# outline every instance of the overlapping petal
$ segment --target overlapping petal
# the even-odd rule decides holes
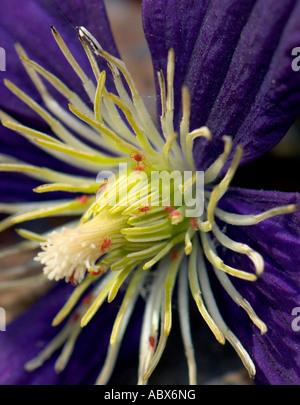
[[[90,66],[78,39],[78,26],[83,25],[92,32],[102,44],[105,49],[115,55],[118,55],[112,35],[103,2],[94,0],[86,2],[82,0],[69,1],[41,0],[30,0],[25,3],[19,0],[13,0],[9,2],[1,1],[0,32],[1,46],[6,50],[6,72],[1,73],[2,76],[13,81],[32,96],[36,98],[36,91],[26,74],[18,59],[15,49],[14,42],[20,42],[30,57],[57,76],[68,86],[81,95],[85,94],[80,82],[61,53],[51,34],[51,25],[56,28],[69,46],[71,51],[84,69],[90,72]],[[7,90],[1,85],[1,95],[0,106],[18,117],[22,114],[29,119],[34,118],[33,113],[19,101]],[[106,63],[101,67],[106,68]]]
[[[85,100],[86,94],[78,78],[60,51],[51,33],[51,25],[57,29],[84,70],[92,77],[92,73],[86,56],[78,39],[78,31],[76,27],[80,25],[84,26],[94,34],[106,50],[114,55],[118,54],[111,32],[103,2],[94,0],[86,2],[82,0],[70,1],[62,1],[30,0],[26,2],[18,0],[13,0],[9,2],[1,1],[0,30],[0,44],[6,51],[6,71],[0,73],[0,108],[23,124],[49,133],[49,129],[39,118],[36,114],[4,86],[3,79],[8,79],[12,81],[38,102],[41,102],[38,92],[30,80],[16,53],[15,42],[19,42],[31,58],[61,79],[71,89],[79,94]],[[83,173],[51,157],[16,133],[1,126],[0,131],[0,153],[13,156],[26,162],[41,166],[45,166],[66,172]],[[11,201],[35,199],[38,197],[30,190],[37,185],[36,181],[17,174],[2,174],[0,184],[1,201]],[[102,69],[107,69],[106,64],[100,60],[99,64]],[[109,76],[107,82],[108,89],[113,85]],[[56,93],[55,97],[61,102],[61,96]],[[38,196],[40,200],[43,196]]]
[[[242,143],[245,147],[243,162],[252,160],[267,151],[281,139],[300,112],[300,78],[291,68],[291,51],[300,43],[300,31],[299,26],[300,8],[299,1],[289,0],[283,3],[272,0],[241,1],[233,0],[196,2],[178,1],[161,1],[143,0],[144,31],[152,54],[154,70],[165,69],[167,50],[173,46],[176,56],[175,89],[177,129],[180,121],[180,88],[184,83],[189,87],[192,99],[192,129],[206,124],[213,133],[213,142],[205,145],[199,140],[194,153],[199,168],[206,168],[222,149],[221,136],[226,135],[232,136],[236,143]]]
[[[263,384],[285,384],[294,385],[300,383],[300,341],[299,332],[293,330],[293,308],[300,305],[300,292],[299,288],[300,276],[300,213],[289,215],[283,215],[268,219],[256,225],[239,227],[230,225],[226,226],[226,234],[233,239],[247,244],[264,256],[265,271],[261,278],[253,284],[241,281],[232,280],[241,294],[250,302],[257,314],[267,325],[268,331],[265,335],[261,336],[259,331],[238,306],[230,301],[231,300],[222,289],[218,290],[216,296],[220,302],[222,310],[228,324],[241,340],[256,364],[257,369],[256,382]],[[296,203],[299,204],[300,198],[299,194],[239,189],[232,189],[223,199],[222,204],[223,208],[230,212],[242,214],[258,213],[272,208],[276,206]],[[249,262],[240,255],[227,251],[224,257],[227,263],[245,269],[249,266]]]
[[[37,302],[20,317],[7,327],[6,332],[1,332],[0,337],[0,385],[79,385],[94,384],[104,362],[114,319],[119,308],[119,300],[117,296],[115,304],[106,304],[102,311],[96,317],[95,321],[83,329],[75,345],[75,350],[65,370],[57,374],[53,368],[60,351],[56,352],[42,367],[32,372],[25,371],[24,367],[25,363],[37,356],[40,352],[59,331],[60,327],[51,327],[51,322],[70,295],[72,288],[63,282],[54,287],[49,293]],[[119,360],[121,364],[127,362],[136,360],[141,318],[141,313],[137,310],[123,342]],[[119,374],[123,373],[119,369]]]

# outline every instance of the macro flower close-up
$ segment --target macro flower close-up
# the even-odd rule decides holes
[[[300,2],[296,0],[144,0],[140,1],[68,0],[0,0],[1,9],[0,22],[0,231],[2,235],[0,253],[0,385],[57,385],[152,384],[200,384],[204,382],[198,371],[202,361],[198,347],[208,340],[217,344],[209,369],[213,369],[229,347],[239,367],[247,372],[247,384],[274,385],[298,385],[300,381],[300,201],[298,172],[299,156],[287,163],[274,159],[277,170],[269,170],[267,185],[261,182],[266,173],[260,159],[282,149],[285,138],[299,145],[300,85]],[[118,49],[115,33],[118,28],[107,16],[113,2],[116,9],[132,3],[139,14],[151,67],[153,96],[142,93],[130,66],[122,60],[123,49]],[[186,363],[177,366],[167,353],[170,343],[185,355]],[[153,379],[162,362],[171,364],[177,380],[166,370],[163,380]],[[136,368],[133,382],[128,371],[133,364]],[[26,296],[21,309],[17,306],[23,291]],[[199,329],[206,331],[205,339],[200,338]]]

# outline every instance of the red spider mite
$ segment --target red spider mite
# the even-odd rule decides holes
[[[107,235],[104,239],[104,240],[101,246],[101,249],[100,249],[102,253],[105,253],[105,250],[110,246],[112,242],[110,238]]]
[[[78,282],[76,281],[74,277],[75,277],[75,270],[74,270],[71,275],[69,279],[69,280],[72,285],[73,286],[77,286]]]
[[[176,209],[172,206],[167,206],[164,210],[169,213],[171,213]]]
[[[72,318],[73,322],[76,322],[79,318],[79,314],[80,313],[76,312],[73,314],[73,320]]]
[[[154,336],[149,336],[149,344],[152,349],[154,349],[156,344],[156,340]]]
[[[179,211],[175,210],[174,210],[170,213],[169,217],[170,215],[170,218],[176,217],[180,215]]]
[[[150,206],[148,204],[147,206],[139,207],[138,209],[138,213],[144,213],[150,210]]]
[[[139,162],[137,166],[134,170],[137,171],[143,171],[145,168],[145,164],[144,164],[141,162]]]
[[[91,276],[95,276],[106,273],[107,269],[103,266],[101,266],[98,270],[94,271],[90,271],[89,273]]]
[[[100,274],[101,272],[101,270],[97,270],[99,271],[91,271],[88,273],[92,276],[95,276]]]
[[[84,195],[82,196],[77,198],[77,199],[81,204],[85,204],[87,202],[88,198],[88,196]]]
[[[90,303],[92,299],[92,295],[91,293],[89,294],[88,295],[84,297],[83,302],[85,305],[91,304]]]
[[[136,153],[134,153],[134,152],[130,154],[130,157],[137,161],[138,163],[143,161],[144,159],[145,161],[145,157],[144,154],[138,152]]]
[[[176,250],[175,249],[172,253],[171,257],[171,261],[173,261],[177,259],[178,259],[178,254]]]
[[[197,222],[196,218],[192,218],[190,221],[190,223],[193,228],[194,231],[195,229],[195,231],[199,230],[197,223]]]
[[[137,165],[135,169],[135,171],[141,171],[145,169],[146,165],[144,161],[146,159],[144,154],[139,152],[134,152],[130,154],[130,157],[134,159],[137,163]]]

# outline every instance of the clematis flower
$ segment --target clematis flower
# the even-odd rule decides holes
[[[152,55],[157,91],[158,121],[152,120],[125,65],[119,58],[101,1],[50,2],[41,0],[13,1],[1,4],[1,40],[7,48],[7,70],[1,105],[1,211],[10,215],[0,223],[0,231],[27,221],[54,216],[66,217],[65,226],[38,232],[23,228],[17,232],[27,240],[1,251],[1,257],[41,248],[34,261],[44,268],[39,280],[47,278],[59,284],[0,336],[2,383],[86,383],[92,381],[102,385],[110,380],[124,336],[131,335],[123,356],[128,359],[137,345],[137,326],[130,328],[129,320],[142,315],[139,348],[138,384],[146,384],[162,356],[172,329],[172,303],[176,295],[179,318],[191,385],[197,382],[196,361],[191,334],[189,299],[190,295],[212,334],[221,344],[229,343],[236,351],[251,377],[261,384],[296,384],[300,381],[299,337],[292,327],[292,310],[299,305],[300,231],[299,194],[231,188],[230,184],[239,166],[253,160],[269,150],[280,140],[300,113],[300,75],[291,68],[291,51],[300,44],[299,1],[249,0],[198,1],[175,0],[144,0],[142,8],[145,35]],[[22,281],[32,282],[32,262],[24,263]],[[175,173],[184,180],[179,184],[166,181]],[[62,374],[51,374],[56,350],[61,350],[54,367]],[[39,351],[35,345],[40,339],[47,342]],[[162,184],[156,182],[153,173],[161,174]],[[54,316],[53,326],[62,325],[58,332],[49,325]],[[197,200],[203,209],[198,211]],[[23,174],[29,176],[25,184]]]

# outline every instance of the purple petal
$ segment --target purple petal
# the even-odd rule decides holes
[[[60,327],[52,327],[51,323],[54,317],[65,302],[72,290],[69,285],[62,282],[57,285],[44,297],[36,303],[20,317],[7,327],[6,332],[1,332],[0,337],[0,385],[77,385],[94,384],[105,358],[113,323],[119,307],[119,297],[115,298],[117,303],[105,304],[91,322],[82,331],[76,343],[73,354],[65,370],[58,374],[54,371],[54,365],[59,352],[55,353],[41,368],[29,373],[24,370],[24,364],[37,355],[58,332]],[[120,355],[118,372],[119,376],[124,373],[123,378],[126,382],[126,366],[122,368],[121,364],[135,361],[139,339],[140,315],[138,310],[138,315],[134,317],[125,336]]]
[[[240,339],[248,351],[255,363],[257,368],[256,382],[262,384],[300,384],[300,343],[299,332],[293,330],[292,325],[293,319],[292,312],[294,307],[299,307],[300,301],[300,213],[277,216],[264,221],[256,225],[240,227],[227,226],[226,234],[234,240],[248,244],[263,256],[265,263],[265,271],[261,278],[252,283],[234,279],[233,281],[239,291],[251,304],[258,315],[267,325],[268,331],[263,337],[240,308],[230,301],[230,298],[225,296],[221,289],[217,293],[227,322]],[[280,205],[295,203],[299,204],[300,198],[298,194],[264,191],[233,189],[222,199],[222,208],[230,212],[242,214],[258,213]],[[227,251],[224,258],[227,263],[246,270],[249,266],[249,262],[243,257]]]
[[[195,154],[199,167],[206,168],[222,150],[221,136],[229,135],[245,146],[244,160],[249,161],[268,150],[284,135],[299,113],[300,78],[291,68],[291,50],[300,43],[300,29],[298,24],[300,13],[300,4],[294,0],[289,0],[283,3],[272,0],[243,1],[237,0],[223,0],[221,8],[219,1],[194,2],[180,1],[160,1],[144,0],[143,11],[145,33],[152,55],[155,70],[166,68],[166,57],[168,49],[173,47],[176,55],[175,90],[176,114],[176,128],[180,121],[180,88],[184,83],[188,85],[192,98],[192,116],[191,129],[207,124],[213,134],[213,142],[205,145],[200,140],[195,149]]]
[[[29,0],[25,3],[19,0],[1,3],[0,30],[1,45],[5,48],[7,59],[5,77],[13,81],[31,95],[36,96],[36,90],[24,73],[24,69],[18,59],[14,46],[15,41],[20,42],[30,57],[63,80],[71,89],[82,95],[84,94],[80,81],[72,70],[62,54],[52,36],[50,28],[52,24],[59,32],[82,67],[91,72],[88,62],[79,40],[77,27],[82,25],[89,29],[105,48],[114,55],[118,54],[113,40],[104,6],[101,0],[93,0],[86,2],[82,0],[64,1]],[[0,105],[5,107],[8,112],[31,117],[31,111],[20,102],[16,102],[16,98],[7,90],[1,86],[1,98]]]
[[[15,41],[20,42],[30,57],[57,76],[82,97],[86,99],[85,93],[79,80],[62,54],[52,36],[50,26],[55,26],[84,70],[93,77],[88,61],[78,38],[78,31],[76,27],[82,25],[89,29],[100,42],[104,48],[113,54],[118,55],[112,36],[102,0],[94,0],[86,2],[82,0],[64,1],[28,0],[26,3],[20,0],[1,3],[0,28],[0,45],[6,50],[6,72],[1,72],[2,77],[11,80],[27,93],[39,102],[41,101],[37,91],[28,77],[17,55],[14,45]],[[51,157],[47,154],[31,144],[21,136],[1,126],[0,131],[0,152],[40,166],[47,166],[65,172],[81,174],[85,174]],[[36,114],[5,87],[1,79],[0,90],[0,108],[7,112],[24,124],[49,133],[49,128]],[[0,177],[0,200],[5,201],[36,199],[36,195],[30,190],[37,184],[34,180],[28,179],[24,180],[25,176],[5,174]],[[108,88],[112,87],[112,80],[108,75]],[[106,68],[104,61],[99,61],[100,68]],[[58,100],[64,102],[59,95]]]

